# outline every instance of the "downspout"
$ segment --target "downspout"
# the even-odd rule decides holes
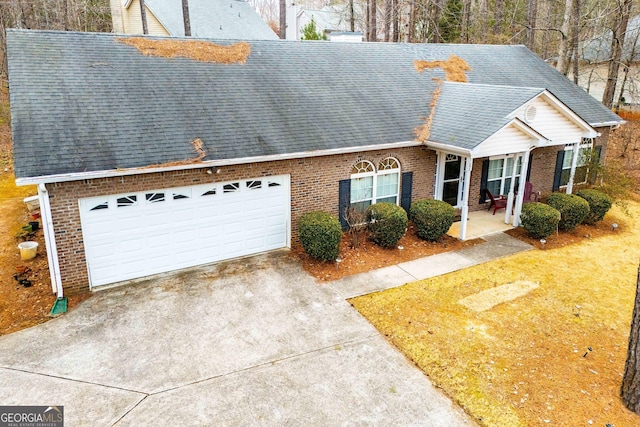
[[[518,191],[518,195],[516,198],[516,202],[513,220],[513,226],[515,227],[519,226],[520,216],[522,207],[524,200],[524,192],[529,165],[528,165],[530,154],[530,150],[526,150],[528,151],[522,153],[523,159],[522,169],[521,169],[519,186]]]
[[[45,184],[38,184],[38,191],[41,211],[41,215],[44,234],[52,286],[52,291],[57,294],[57,298],[63,298],[63,290],[56,244],[52,218],[50,201],[48,191]]]
[[[464,169],[465,173],[463,183],[464,187],[463,189],[462,206],[461,217],[460,236],[460,240],[464,241],[466,238],[467,224],[469,208],[468,206],[470,186],[470,181],[473,163],[473,159],[470,157],[464,157]]]
[[[574,180],[580,148],[581,142],[576,142],[573,148],[573,154],[570,173],[570,177],[566,189],[566,194],[572,194]]]

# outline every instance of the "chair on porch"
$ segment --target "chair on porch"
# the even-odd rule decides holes
[[[539,200],[539,192],[533,192],[533,187],[531,182],[527,181],[528,182],[525,182],[524,192],[523,203],[538,202]]]
[[[500,209],[506,208],[507,204],[507,199],[503,196],[502,195],[495,197],[497,196],[492,195],[490,191],[487,188],[486,193],[487,195],[490,199],[490,204],[488,210],[490,210],[492,206],[494,208],[493,214],[494,216],[496,212],[499,208]]]

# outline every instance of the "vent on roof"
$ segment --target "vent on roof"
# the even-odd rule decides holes
[[[524,121],[530,124],[534,122],[537,113],[537,109],[534,105],[530,105],[525,108],[524,115]]]

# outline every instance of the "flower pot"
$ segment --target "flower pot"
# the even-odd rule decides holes
[[[37,253],[38,243],[31,241],[27,241],[19,244],[18,249],[20,250],[21,260],[29,260],[35,258]]]

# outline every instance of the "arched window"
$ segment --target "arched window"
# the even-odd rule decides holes
[[[380,202],[399,203],[400,171],[400,165],[397,159],[390,157],[379,162],[376,170],[375,166],[371,162],[364,160],[357,162],[352,166],[351,175],[351,192],[350,199],[351,207],[364,210],[372,204]]]

